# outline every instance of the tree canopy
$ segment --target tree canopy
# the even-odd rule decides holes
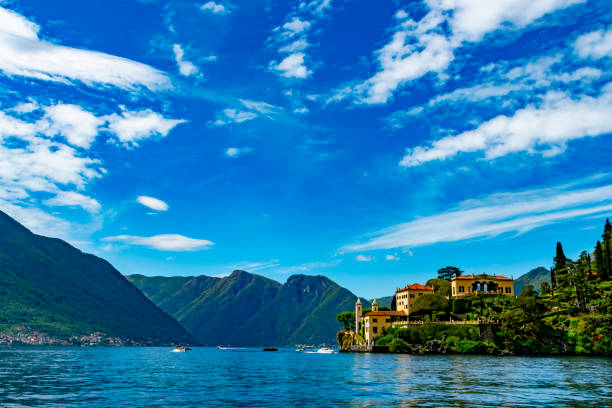
[[[459,276],[464,273],[463,272],[462,270],[454,266],[448,266],[438,270],[438,278],[449,281],[454,277]]]
[[[426,286],[432,287],[434,290],[434,294],[442,296],[451,296],[451,286],[450,282],[444,279],[431,279],[426,282]]]
[[[443,312],[448,313],[450,309],[450,305],[449,301],[445,298],[439,295],[433,294],[428,294],[418,297],[411,308],[410,315],[419,316],[428,315],[432,318],[434,312]]]

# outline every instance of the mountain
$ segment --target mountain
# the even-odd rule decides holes
[[[25,328],[57,338],[86,335],[95,332],[141,344],[196,343],[195,339],[175,320],[159,308],[105,260],[82,252],[62,240],[36,235],[0,210],[0,331],[6,332]]]
[[[386,297],[377,298],[377,302],[379,306],[385,306],[390,308],[392,303],[393,297],[394,296],[384,296]]]
[[[550,271],[546,268],[542,267],[538,267],[521,276],[514,281],[514,286],[515,294],[518,295],[520,294],[524,286],[533,285],[535,290],[539,292],[541,282],[551,283],[550,276]]]
[[[295,275],[290,277],[285,284],[254,274],[238,270],[223,279],[205,276],[173,278],[132,275],[126,277],[161,308],[175,318],[203,344],[208,345],[256,346],[271,345],[291,345],[300,343],[319,344],[335,344],[335,335],[342,325],[334,318],[339,312],[354,310],[356,296],[327,278],[322,276]],[[363,299],[364,307],[369,307],[369,303]]]

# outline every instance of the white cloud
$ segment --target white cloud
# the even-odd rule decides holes
[[[414,106],[409,109],[395,112],[385,119],[391,127],[398,129],[404,127],[406,123],[416,118],[431,114],[430,110],[441,105],[459,102],[476,102],[509,106],[513,103],[532,100],[539,95],[539,92],[544,92],[554,86],[560,87],[566,84],[586,85],[602,77],[603,73],[600,69],[587,66],[572,70],[568,72],[562,72],[570,63],[560,54],[542,56],[525,62],[521,60],[509,63],[503,62],[489,65],[480,71],[485,73],[484,78],[476,78],[477,85],[456,89],[450,92],[433,97],[426,104]],[[456,108],[451,111],[457,112]]]
[[[48,199],[44,201],[45,204],[51,206],[61,206],[80,207],[91,213],[98,213],[101,207],[100,203],[96,200],[92,198],[76,192],[72,191],[59,191],[55,197]]]
[[[304,51],[310,45],[306,39],[302,38],[299,39],[288,44],[284,46],[279,49],[279,52],[288,53],[294,53],[300,51]]]
[[[311,1],[305,1],[300,3],[299,8],[301,10],[306,10],[318,17],[323,17],[323,13],[329,9],[330,9],[332,4],[332,0],[313,0]]]
[[[363,255],[364,254],[360,254],[355,257],[356,261],[361,262],[371,262],[375,259],[371,256]]]
[[[125,111],[120,114],[115,113],[105,117],[108,122],[108,130],[115,134],[125,147],[131,147],[138,146],[138,142],[147,139],[155,137],[166,137],[170,130],[179,124],[187,122],[186,120],[178,119],[166,119],[160,114],[149,109],[137,111]]]
[[[578,37],[574,44],[574,50],[576,54],[582,58],[587,58],[600,59],[604,57],[612,57],[612,27],[607,30],[602,29],[585,34]]]
[[[237,158],[245,154],[251,153],[254,150],[250,147],[230,147],[225,150],[224,154],[228,157],[233,158]]]
[[[184,76],[190,76],[195,75],[199,73],[199,69],[191,62],[184,59],[184,50],[180,44],[173,44],[173,51],[175,55],[175,59],[179,68],[179,72]]]
[[[66,82],[73,81],[79,81],[89,85],[96,84],[112,85],[126,89],[132,89],[138,86],[143,86],[153,90],[161,89],[170,87],[170,81],[162,72],[147,65],[123,58],[99,52],[78,49],[56,44],[42,40],[38,36],[39,26],[13,11],[0,7],[0,71],[9,76],[23,76],[42,80]]]
[[[358,85],[352,92],[361,103],[372,104],[386,103],[393,95],[396,90],[408,82],[430,73],[443,73],[453,60],[455,50],[467,42],[478,42],[487,34],[502,28],[522,28],[549,13],[585,0],[550,0],[542,1],[520,0],[511,0],[492,2],[485,0],[427,0],[430,11],[418,22],[408,18],[408,13],[396,13],[395,17],[399,22],[389,43],[376,52],[380,69],[375,75]],[[450,28],[451,33],[447,34],[446,26]],[[330,101],[342,99],[338,96]]]
[[[242,99],[240,99],[241,104],[246,108],[252,111],[254,111],[267,116],[267,117],[271,117],[281,112],[282,108],[265,102]]]
[[[163,201],[153,197],[145,196],[138,196],[136,201],[144,206],[157,211],[167,211],[169,207],[167,203]]]
[[[550,156],[564,151],[566,142],[575,139],[600,135],[612,132],[612,84],[608,84],[599,97],[584,96],[573,98],[566,94],[555,92],[548,92],[539,106],[531,105],[517,111],[510,117],[502,115],[487,121],[474,130],[467,131],[455,136],[448,136],[433,142],[428,146],[420,146],[410,149],[399,164],[403,166],[417,166],[430,161],[447,159],[463,152],[484,152],[485,158],[492,159],[512,153],[524,151]]]
[[[397,224],[370,235],[366,240],[345,246],[343,250],[350,252],[431,245],[437,243],[490,238],[506,233],[524,233],[533,229],[552,224],[597,214],[608,213],[612,210],[612,184],[596,187],[585,187],[593,178],[564,185],[525,191],[494,194],[483,198],[464,201],[457,207],[439,214],[420,217],[408,222]]]
[[[185,251],[195,251],[208,249],[214,245],[214,243],[208,240],[196,239],[177,234],[161,234],[148,237],[129,235],[123,235],[106,237],[101,240],[108,242],[119,242],[131,245],[135,245],[148,247],[154,249],[166,251],[174,251],[178,252]]]
[[[82,147],[88,149],[98,134],[98,129],[105,121],[89,112],[77,105],[63,104],[58,104],[45,107],[46,118],[49,122],[49,128],[45,130],[45,134],[50,136],[59,135],[64,135],[69,143],[75,146]]]
[[[201,10],[204,11],[222,15],[225,14],[230,14],[230,10],[222,4],[214,2],[215,1],[209,1],[200,7]]]
[[[248,111],[243,111],[236,109],[228,108],[216,114],[216,120],[212,124],[216,126],[220,126],[227,125],[233,123],[241,123],[250,120],[254,119],[258,116],[256,113]]]
[[[401,259],[399,257],[396,252],[395,254],[388,254],[385,256],[385,260],[390,261],[397,261]]]
[[[310,22],[302,20],[298,17],[294,17],[292,20],[282,25],[286,32],[291,36],[302,33],[310,28],[311,24]]]
[[[307,68],[304,63],[305,54],[303,52],[299,52],[290,55],[283,59],[280,63],[272,65],[274,69],[280,72],[282,76],[289,78],[306,78],[312,73]]]

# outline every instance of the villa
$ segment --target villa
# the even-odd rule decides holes
[[[355,326],[358,330],[363,329],[363,339],[366,345],[372,345],[377,337],[383,335],[385,331],[392,327],[401,326],[409,324],[422,324],[423,320],[410,321],[411,308],[419,297],[429,294],[434,294],[434,288],[415,283],[397,290],[392,304],[393,310],[380,310],[377,300],[373,299],[371,311],[363,314],[362,304],[359,297],[355,305]],[[459,275],[451,279],[451,295],[446,298],[456,298],[464,296],[479,294],[514,296],[513,279],[508,277],[482,274],[480,275]],[[458,323],[450,321],[446,323]]]
[[[507,277],[482,274],[480,275],[461,275],[451,278],[451,297],[460,297],[479,293],[484,294],[496,294],[510,296],[514,296],[513,283],[513,279]]]

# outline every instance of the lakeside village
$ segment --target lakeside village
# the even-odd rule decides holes
[[[541,355],[612,355],[612,225],[606,220],[603,233],[591,252],[583,251],[575,261],[566,257],[561,243],[557,242],[551,269],[539,268],[526,275],[527,281],[539,285],[539,291],[530,284],[523,286],[519,294],[515,293],[513,278],[496,275],[469,275],[454,266],[439,269],[437,279],[431,279],[424,285],[416,283],[396,290],[390,307],[380,306],[374,298],[371,308],[364,308],[361,300],[357,300],[354,311],[339,313],[337,318],[345,327],[336,334],[340,351],[359,352],[433,353]]]
[[[145,346],[153,344],[137,342],[129,339],[124,339],[117,337],[111,337],[104,333],[99,331],[93,332],[87,335],[73,336],[67,339],[54,337],[31,329],[27,327],[18,326],[11,329],[9,331],[0,333],[0,345],[5,346],[18,346],[23,345],[42,346],[80,346],[84,347],[97,346]]]

